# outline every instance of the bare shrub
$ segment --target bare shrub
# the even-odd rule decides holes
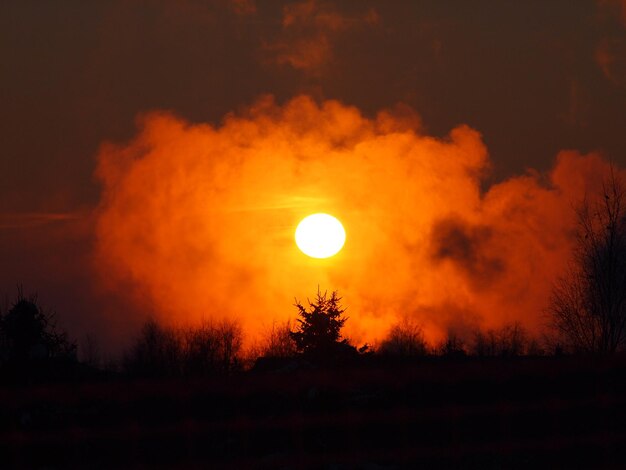
[[[152,320],[148,320],[144,325],[135,343],[125,358],[125,369],[131,374],[143,376],[176,376],[228,374],[239,368],[242,339],[242,330],[237,322],[225,320],[218,323],[204,322],[200,326],[181,329],[163,326]]]
[[[471,354],[481,357],[487,357],[502,356],[506,357],[519,356],[526,354],[528,349],[528,335],[525,330],[519,323],[515,322],[504,326],[496,330],[490,329],[484,332],[479,330],[474,333],[474,337],[470,349]]]
[[[496,356],[498,353],[498,340],[495,331],[491,329],[484,332],[480,330],[474,332],[473,342],[470,349],[471,354],[481,357],[487,357]]]
[[[243,336],[241,328],[238,322],[232,321],[224,320],[216,325],[216,330],[219,340],[218,359],[219,359],[217,371],[224,374],[227,374],[236,370],[240,367],[239,355],[241,350]]]
[[[529,356],[546,356],[546,346],[545,342],[542,342],[536,338],[531,337],[528,341],[526,353]]]
[[[379,352],[384,355],[412,357],[413,356],[422,356],[426,355],[428,350],[426,342],[424,338],[423,330],[422,326],[406,319],[392,326],[387,336],[381,343],[379,347]]]
[[[176,376],[181,374],[181,360],[182,354],[180,340],[175,330],[163,327],[153,319],[149,319],[143,326],[136,341],[124,360],[124,368],[131,374],[143,376]]]
[[[96,337],[90,333],[84,336],[83,340],[79,346],[79,353],[81,362],[93,368],[101,368],[103,364],[103,360],[99,343]]]
[[[281,323],[274,322],[261,343],[260,355],[268,357],[277,357],[282,358],[291,357],[295,355],[297,351],[295,342],[292,337],[291,333],[292,329],[291,321],[288,321]]]
[[[457,332],[451,329],[452,330],[448,330],[446,338],[436,347],[436,351],[441,355],[451,357],[457,357],[464,356],[467,354],[465,342],[457,333]]]

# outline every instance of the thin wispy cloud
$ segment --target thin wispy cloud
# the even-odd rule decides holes
[[[0,229],[19,229],[37,227],[52,224],[60,223],[77,220],[85,216],[84,212],[22,212],[18,213],[0,213]]]

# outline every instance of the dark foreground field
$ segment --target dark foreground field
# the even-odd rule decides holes
[[[432,358],[405,364],[373,362],[341,369],[248,373],[226,379],[137,381],[112,379],[42,385],[2,387],[0,394],[0,451],[2,467],[69,468],[154,467],[203,468],[528,468],[626,468],[626,360],[622,358],[607,360],[567,358],[471,359]]]

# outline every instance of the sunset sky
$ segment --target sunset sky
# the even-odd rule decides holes
[[[19,283],[57,313],[59,323],[80,341],[86,334],[98,336],[110,351],[122,347],[148,314],[175,325],[227,317],[240,319],[249,337],[295,315],[294,298],[304,299],[320,289],[339,290],[350,318],[345,328],[356,343],[379,340],[393,323],[405,317],[421,323],[433,341],[451,329],[464,333],[518,321],[534,332],[540,331],[551,284],[568,264],[574,225],[573,205],[599,188],[611,162],[620,170],[626,166],[626,0],[482,1],[282,1],[224,0],[49,2],[19,0],[0,4],[0,143],[0,295],[12,299]],[[323,261],[308,258],[297,249],[292,238],[298,221],[316,211],[338,216],[346,228],[346,244],[340,253]]]

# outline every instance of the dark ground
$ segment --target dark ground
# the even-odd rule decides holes
[[[478,359],[427,358],[401,364],[372,359],[362,364],[343,368],[247,373],[225,379],[128,380],[117,377],[24,386],[5,385],[0,388],[0,466],[27,468],[331,468],[335,469],[432,468],[626,468],[626,357],[607,359],[555,357],[544,358]]]

